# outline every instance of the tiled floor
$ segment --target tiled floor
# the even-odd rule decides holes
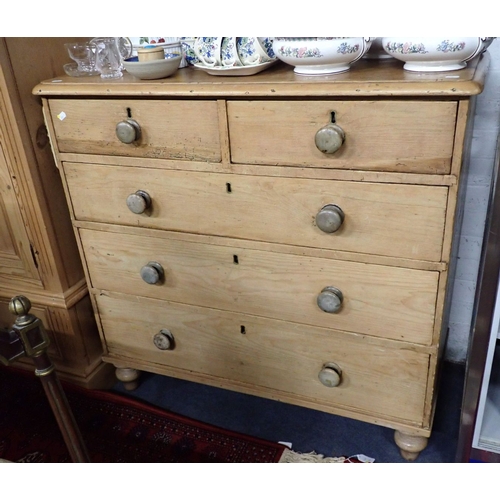
[[[393,431],[390,429],[287,404],[162,376],[143,373],[140,386],[135,391],[127,392],[119,383],[114,387],[115,391],[127,394],[177,413],[228,429],[273,441],[291,442],[295,451],[306,453],[313,451],[328,456],[346,456],[363,454],[375,459],[376,463],[396,463],[405,462],[393,440]],[[449,463],[455,461],[465,369],[462,364],[444,363],[433,431],[427,447],[420,455],[416,462],[425,463]]]

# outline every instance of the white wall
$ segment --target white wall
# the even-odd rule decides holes
[[[491,61],[483,93],[478,96],[474,124],[471,154],[470,174],[467,186],[463,221],[461,230],[457,269],[453,291],[449,325],[449,336],[445,356],[449,361],[464,362],[467,356],[468,340],[471,329],[471,323],[477,276],[490,186],[491,174],[494,162],[497,137],[500,129],[500,38],[494,40],[488,49]]]

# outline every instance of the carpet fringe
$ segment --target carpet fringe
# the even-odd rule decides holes
[[[278,463],[344,463],[346,459],[345,457],[325,457],[324,455],[315,453],[316,452],[304,453],[295,452],[289,449],[285,449]]]

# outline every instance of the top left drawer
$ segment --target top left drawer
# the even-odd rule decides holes
[[[221,162],[221,153],[217,106],[216,101],[152,100],[102,100],[80,99],[51,99],[49,103],[50,113],[55,132],[58,150],[63,153],[75,153],[183,160]],[[140,129],[139,138],[130,143],[123,143],[116,134],[117,124],[126,121],[125,131],[134,132],[137,123]],[[133,120],[135,124],[130,124],[127,120]]]

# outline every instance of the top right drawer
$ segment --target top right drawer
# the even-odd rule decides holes
[[[232,163],[311,167],[433,174],[446,174],[450,172],[457,112],[457,103],[452,101],[393,101],[389,100],[367,101],[227,101],[231,156]],[[322,153],[316,145],[316,133],[332,122],[344,132],[344,143],[335,153]]]

